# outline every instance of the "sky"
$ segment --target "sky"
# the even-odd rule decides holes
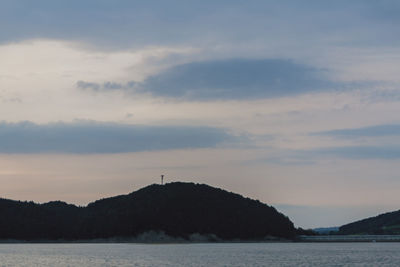
[[[298,226],[305,228],[339,226],[356,220],[399,209],[400,166],[400,2],[395,0],[313,1],[172,0],[168,1],[84,0],[55,1],[51,0],[1,0],[0,9],[0,197],[41,202],[56,200],[83,205],[100,198],[129,193],[149,184],[160,182],[160,175],[164,173],[166,182],[181,181],[205,183],[244,195],[272,205],[285,214]]]

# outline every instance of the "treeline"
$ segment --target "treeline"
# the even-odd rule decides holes
[[[394,211],[396,212],[391,212],[379,215],[378,216],[365,219],[348,224],[344,225],[339,228],[339,234],[387,234],[389,235],[400,234],[400,211]]]
[[[0,239],[37,240],[76,240],[121,237],[133,237],[148,231],[161,231],[173,237],[187,238],[192,234],[197,233],[206,235],[213,234],[223,240],[261,240],[269,236],[284,238],[293,238],[296,234],[296,229],[288,218],[271,207],[258,201],[243,197],[239,195],[205,185],[189,183],[171,183],[164,185],[152,185],[127,195],[123,195],[96,201],[85,207],[79,207],[58,201],[41,204],[0,199]]]

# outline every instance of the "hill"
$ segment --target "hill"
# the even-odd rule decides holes
[[[339,231],[339,227],[323,227],[319,228],[315,228],[311,230],[313,231],[317,234],[322,235],[335,234]]]
[[[260,202],[227,191],[202,184],[184,183],[170,183],[165,185],[151,185],[129,194],[98,200],[85,207],[79,207],[58,201],[42,204],[0,199],[0,239],[35,240],[75,240],[109,238],[131,238],[150,231],[164,233],[169,236],[188,240],[192,234],[205,235],[224,240],[261,240],[268,236],[283,238],[294,238],[296,231],[292,222],[274,208]]]
[[[341,226],[339,230],[338,234],[389,234],[391,235],[396,234],[400,234],[400,210],[398,211],[390,212],[373,217],[365,219],[348,224]]]

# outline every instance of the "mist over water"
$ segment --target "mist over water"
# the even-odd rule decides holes
[[[400,243],[230,243],[205,244],[0,244],[0,266],[142,266],[146,267],[155,266],[311,266],[397,266],[400,261]]]

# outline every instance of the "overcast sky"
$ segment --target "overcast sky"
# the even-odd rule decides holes
[[[400,2],[395,0],[369,1],[312,1],[172,0],[168,1],[88,0],[55,1],[51,0],[3,0],[0,7],[0,197],[41,202],[58,199],[83,206],[96,199],[130,192],[157,181],[163,173],[167,182],[186,181],[205,183],[239,193],[275,206],[301,227],[335,226],[384,212],[399,209],[400,193]]]

